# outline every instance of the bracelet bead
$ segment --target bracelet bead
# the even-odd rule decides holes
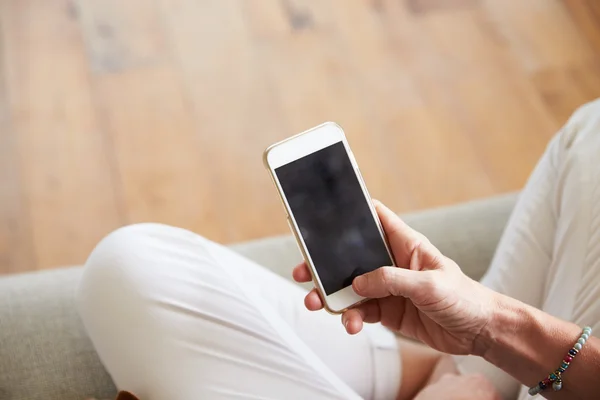
[[[529,389],[528,394],[532,396],[539,394],[542,390],[539,385],[538,385]]]

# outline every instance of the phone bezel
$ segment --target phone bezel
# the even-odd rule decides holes
[[[338,314],[368,299],[356,294],[350,285],[327,296],[301,234],[276,174],[275,169],[327,147],[336,143],[342,142],[359,182],[363,193],[390,258],[393,262],[394,259],[380,221],[357,164],[343,130],[337,123],[327,122],[318,126],[286,139],[271,146],[265,150],[263,160],[275,184],[287,215],[288,222],[301,252],[309,268],[314,283],[324,303],[324,307],[329,313]]]

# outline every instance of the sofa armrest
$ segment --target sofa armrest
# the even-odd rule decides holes
[[[401,216],[407,224],[424,234],[446,256],[454,260],[462,268],[465,273],[474,279],[479,280],[488,268],[506,224],[518,197],[515,193],[469,202],[457,205],[427,210]]]

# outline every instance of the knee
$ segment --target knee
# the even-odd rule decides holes
[[[155,228],[150,224],[140,224],[120,228],[108,235],[99,242],[86,261],[76,295],[76,300],[81,313],[86,314],[93,308],[97,308],[97,304],[107,305],[113,297],[123,291],[129,292],[131,288],[124,288],[136,282],[141,266],[138,260],[140,254],[147,250],[147,232]]]
[[[138,261],[139,255],[147,251],[149,246],[149,234],[158,228],[153,224],[137,224],[119,228],[109,234],[100,241],[89,256],[84,266],[82,280],[81,284],[92,284],[97,285],[107,283],[116,279],[125,277],[136,273],[141,266]]]
[[[170,253],[174,252],[176,247],[189,236],[197,236],[190,232],[160,224],[145,223],[123,227],[111,233],[99,242],[86,261],[76,294],[76,303],[84,322],[88,319],[97,319],[101,314],[103,319],[107,318],[106,314],[122,314],[134,310],[140,311],[149,297],[149,292],[161,282],[164,271],[170,268],[170,264],[166,259]]]
[[[573,113],[559,134],[560,138],[561,147],[566,150],[576,147],[588,147],[593,146],[600,147],[600,98],[581,106]]]
[[[143,304],[151,296],[151,292],[160,291],[168,281],[179,278],[192,270],[196,271],[200,266],[208,264],[203,260],[211,257],[209,249],[213,243],[198,235],[186,230],[156,223],[144,223],[123,227],[111,233],[99,242],[85,263],[76,296],[76,300],[81,314],[92,305],[96,308],[98,303],[104,304],[101,308],[106,308],[111,304],[118,308],[123,304]]]

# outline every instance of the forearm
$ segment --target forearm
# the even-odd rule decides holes
[[[490,321],[477,339],[476,352],[488,361],[507,372],[524,384],[530,387],[535,385],[558,367],[568,351],[574,344],[581,333],[581,327],[569,322],[566,322],[504,295],[494,295],[496,309]],[[555,393],[551,388],[544,391],[543,395],[550,399],[572,399],[577,398],[588,399],[597,398],[600,388],[600,339],[591,336],[581,351],[574,360],[562,377],[563,389]]]

